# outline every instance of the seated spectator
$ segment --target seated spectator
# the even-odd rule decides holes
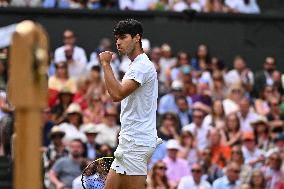
[[[207,137],[209,129],[209,126],[203,124],[203,119],[204,121],[205,114],[204,110],[200,109],[193,109],[192,118],[193,118],[193,122],[188,125],[184,126],[182,130],[191,132],[196,138],[196,146],[198,150],[204,149],[207,146],[208,142]]]
[[[211,105],[212,107],[212,100],[209,87],[208,83],[200,82],[197,85],[197,94],[191,96],[192,102],[192,103],[199,102],[200,102],[210,107]]]
[[[249,164],[245,164],[245,162],[242,150],[240,145],[236,145],[232,147],[231,154],[231,159],[229,159],[233,162],[235,162],[239,165],[240,169],[241,173],[240,171],[239,179],[241,183],[248,183],[251,174],[252,168]]]
[[[225,114],[222,102],[221,100],[217,100],[213,102],[212,111],[212,113],[207,115],[204,119],[204,123],[203,124],[207,126],[216,127],[214,128],[224,129],[225,127],[225,123],[226,119],[225,118]]]
[[[93,93],[93,95],[91,99],[89,100],[88,104],[88,108],[84,110],[84,120],[83,118],[84,123],[93,123],[97,124],[102,123],[105,112],[104,104],[102,100],[102,95],[98,93]]]
[[[55,187],[57,189],[61,189],[65,187],[70,188],[72,187],[72,183],[75,178],[81,174],[80,164],[81,164],[83,152],[83,144],[81,140],[75,139],[70,142],[70,156],[69,156],[62,158],[55,162],[55,163],[49,172],[49,178],[51,182]]]
[[[64,143],[68,144],[70,142],[74,139],[80,139],[81,141],[86,142],[86,135],[79,129],[81,129],[82,121],[82,111],[79,105],[80,104],[73,103],[71,104],[70,104],[66,111],[66,121],[60,124],[59,126],[65,133],[65,135],[63,139]]]
[[[69,153],[67,149],[63,143],[62,138],[63,138],[65,134],[58,126],[54,126],[49,134],[49,137],[51,141],[51,143],[44,152],[43,154],[43,158],[45,177],[45,186],[49,188],[50,182],[47,176],[48,171],[49,171],[54,164],[59,158],[66,157],[70,154]]]
[[[213,189],[238,189],[236,188],[240,186],[239,176],[240,172],[240,168],[238,164],[235,162],[229,162],[226,167],[226,175],[214,181],[212,188]]]
[[[167,148],[168,152],[167,156],[163,160],[166,165],[167,169],[166,174],[167,176],[171,187],[175,188],[177,187],[179,183],[181,178],[189,174],[189,169],[187,161],[183,159],[177,157],[178,151],[180,150],[180,146],[178,141],[173,139],[167,142]]]
[[[268,100],[273,96],[273,90],[272,86],[270,86],[266,85],[260,93],[259,98],[258,97],[255,101],[255,107],[256,113],[258,113],[260,115],[265,116],[270,112],[270,108],[268,104]]]
[[[178,112],[178,108],[175,99],[180,96],[184,96],[184,90],[183,88],[184,86],[182,82],[178,80],[176,80],[172,82],[171,87],[171,92],[161,97],[159,104],[158,110],[159,114],[163,114],[166,112]],[[191,100],[190,97],[187,97],[187,100],[189,105],[191,104]]]
[[[59,62],[55,64],[56,70],[55,75],[51,76],[48,80],[48,97],[49,107],[50,107],[54,106],[58,99],[58,94],[60,90],[64,90],[68,89],[71,93],[75,93],[77,89],[76,88],[76,81],[72,78],[69,77],[68,70],[68,66],[66,62]]]
[[[240,129],[240,123],[239,118],[236,113],[232,113],[228,115],[227,114],[226,121],[226,126],[224,130],[221,130],[221,134],[222,134],[225,140],[223,141],[226,145],[231,146],[233,146],[237,144],[241,144],[241,141],[242,133]]]
[[[230,8],[232,12],[241,13],[260,13],[260,10],[256,0],[225,0],[225,4]]]
[[[226,87],[222,73],[219,71],[214,71],[212,75],[212,81],[214,82],[211,82],[209,88],[210,86],[210,91],[211,97],[213,101],[218,100],[224,100],[227,95],[227,87]]]
[[[88,92],[90,83],[89,78],[85,77],[86,76],[81,76],[81,77],[77,79],[76,84],[77,88],[77,92],[75,93],[73,98],[73,102],[80,104],[80,105],[83,111],[84,110],[88,108],[88,103],[90,99],[91,99],[93,94],[89,94]]]
[[[83,125],[82,125],[81,129],[83,133],[85,133],[87,140],[85,144],[84,142],[84,157],[85,157],[90,160],[95,160],[100,152],[99,151],[100,145],[96,143],[96,138],[99,133],[100,133],[96,125],[92,123],[88,123]]]
[[[235,112],[239,111],[239,105],[238,105],[240,100],[244,97],[244,89],[239,85],[233,85],[228,88],[228,95],[224,101],[223,99],[223,105],[225,113],[225,115],[227,115],[231,113],[237,113]]]
[[[241,56],[236,56],[234,59],[233,63],[234,65],[234,69],[230,70],[225,76],[225,81],[227,86],[236,85],[240,85],[246,90],[244,91],[250,92],[252,91],[254,83],[254,77],[253,73],[247,66],[246,60]]]
[[[151,5],[157,1],[155,0],[118,0],[120,10],[140,10],[140,11],[144,10],[148,10]]]
[[[266,156],[270,156],[272,153],[276,152],[280,153],[280,154],[284,154],[284,134],[282,133],[278,133],[274,136],[273,140],[274,146],[274,148],[270,149],[266,154]],[[282,158],[284,158],[284,156],[282,155]]]
[[[221,168],[215,163],[217,162],[212,162],[213,153],[211,148],[209,147],[206,148],[200,151],[200,161],[202,168],[203,171],[202,171],[205,175],[206,180],[212,185],[213,182],[217,179],[223,176],[223,172]]]
[[[51,109],[51,119],[55,124],[59,124],[63,122],[65,118],[65,113],[67,109],[72,102],[73,93],[67,88],[64,88],[60,90],[58,94],[58,101]]]
[[[178,153],[178,157],[182,158],[188,161],[188,164],[190,168],[193,163],[197,162],[198,158],[198,153],[195,147],[195,139],[192,133],[188,131],[182,131],[181,135],[180,140],[181,147]]]
[[[251,124],[253,128],[256,140],[257,146],[260,149],[266,152],[272,148],[273,146],[270,134],[270,125],[266,118],[267,117],[260,116],[253,122],[251,122]]]
[[[166,165],[163,161],[159,160],[154,164],[152,174],[147,177],[147,185],[146,189],[170,189],[170,187],[168,179],[166,173],[167,169]]]
[[[263,151],[258,148],[257,147],[255,141],[255,137],[253,132],[244,132],[242,136],[242,150],[246,164],[248,164],[254,168],[260,168],[264,163],[265,158],[264,153]]]
[[[86,55],[84,49],[75,45],[76,39],[74,32],[68,29],[66,29],[63,34],[64,41],[64,46],[60,47],[55,50],[54,57],[54,61],[55,63],[60,62],[67,62],[68,66],[68,72],[70,77],[74,77],[77,78],[82,74],[85,72],[87,60]]]
[[[274,189],[278,187],[278,185],[282,184],[284,176],[284,173],[282,169],[281,168],[283,159],[281,158],[281,154],[277,152],[274,152],[268,156],[268,164],[262,168],[262,171],[266,180],[266,189]]]
[[[190,124],[192,121],[191,108],[190,110],[188,102],[185,96],[180,96],[176,98],[176,104],[178,108],[178,112],[177,113],[179,120],[180,126],[179,124],[180,129],[186,125]]]
[[[178,189],[200,189],[198,188],[207,189],[211,189],[211,187],[210,183],[205,180],[202,179],[203,174],[201,165],[198,163],[194,163],[191,168],[191,176],[186,176],[182,177],[182,178],[178,186]]]
[[[192,58],[191,64],[193,69],[197,71],[200,71],[202,67],[207,67],[206,64],[210,64],[211,62],[211,60],[209,50],[207,45],[205,44],[200,44],[197,49],[196,54],[195,52],[195,57]]]
[[[176,114],[169,112],[162,115],[161,124],[158,130],[158,136],[162,139],[166,141],[170,139],[174,139],[179,140],[178,129],[178,118]]]
[[[207,2],[204,7],[203,10],[203,12],[212,13],[221,13],[228,12],[228,10],[226,6],[225,6],[223,1],[221,0],[207,0]]]
[[[149,8],[151,10],[161,11],[165,11],[170,10],[170,5],[168,4],[168,0],[157,0],[155,4],[154,2]]]
[[[273,86],[272,86],[275,91],[276,94],[279,95],[279,96],[284,94],[284,86],[282,85],[281,76],[282,73],[280,71],[276,70],[272,73]]]
[[[259,170],[254,170],[251,175],[249,183],[249,188],[258,189],[265,189],[266,187],[266,180],[264,176],[263,172],[262,172]]]
[[[96,125],[100,132],[98,134],[96,141],[98,144],[106,144],[113,148],[114,148],[117,146],[118,140],[117,136],[118,136],[120,129],[120,125],[117,125],[117,116],[118,118],[117,110],[115,106],[111,106],[106,108],[103,120],[104,121],[100,124]]]
[[[45,8],[61,8],[66,9],[64,8],[69,8],[70,6],[69,0],[44,0],[42,6]]]
[[[219,129],[215,128],[211,128],[209,131],[208,136],[209,142],[209,146],[212,150],[212,157],[211,161],[219,165],[219,167],[223,167],[222,168],[226,165],[226,162],[230,159],[231,153],[231,148],[228,146],[221,144],[221,135]]]
[[[270,112],[267,114],[267,118],[270,123],[271,126],[273,130],[279,128],[281,132],[281,127],[283,130],[284,120],[284,116],[282,116],[280,106],[280,102],[279,98],[273,97],[271,97],[268,102],[268,104],[270,108]]]
[[[240,108],[238,113],[237,114],[240,120],[241,131],[244,132],[249,132],[253,131],[253,128],[251,126],[251,122],[255,121],[258,117],[258,113],[257,115],[254,110],[251,106],[248,98],[247,97],[243,97],[245,98],[240,99],[239,104],[239,108]]]
[[[41,1],[39,0],[21,1],[23,0],[11,0],[10,2],[10,6],[17,7],[40,7],[41,5]]]
[[[173,6],[173,11],[180,12],[181,12],[188,9],[194,10],[198,12],[202,12],[201,11],[202,8],[200,2],[199,4],[199,0],[179,0],[181,1],[177,1]]]

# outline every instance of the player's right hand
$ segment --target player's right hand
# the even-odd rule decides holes
[[[103,51],[105,52],[101,52],[99,55],[100,60],[101,64],[106,62],[109,63],[110,63],[110,62],[112,58],[113,52],[108,51]]]

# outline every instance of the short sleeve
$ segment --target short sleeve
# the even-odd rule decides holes
[[[52,168],[52,170],[56,172],[57,174],[60,173],[63,167],[63,163],[64,165],[63,160],[64,159],[58,159],[55,163]]]
[[[133,68],[135,69],[129,69],[131,70],[127,71],[124,78],[127,79],[135,80],[136,82],[140,83],[141,86],[144,83],[146,75],[145,77],[145,74],[147,73],[144,73],[136,68],[137,69]]]

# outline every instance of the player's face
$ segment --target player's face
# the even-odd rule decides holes
[[[127,55],[133,52],[133,51],[135,47],[135,37],[131,38],[133,37],[129,34],[124,34],[122,35],[117,35],[115,36],[117,49],[120,55]]]

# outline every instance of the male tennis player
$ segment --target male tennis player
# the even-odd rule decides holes
[[[151,156],[156,146],[157,141],[156,120],[156,116],[158,89],[157,73],[154,65],[143,51],[141,40],[143,29],[141,23],[133,19],[119,21],[114,28],[114,33],[117,49],[120,55],[127,55],[131,62],[128,70],[125,74],[121,83],[115,79],[110,63],[113,53],[108,51],[103,52],[99,55],[104,74],[106,87],[110,95],[114,101],[121,101],[121,129],[119,139],[119,144],[114,155],[115,159],[112,164],[111,169],[108,175],[105,188],[108,189],[145,189],[147,170],[147,161]]]

